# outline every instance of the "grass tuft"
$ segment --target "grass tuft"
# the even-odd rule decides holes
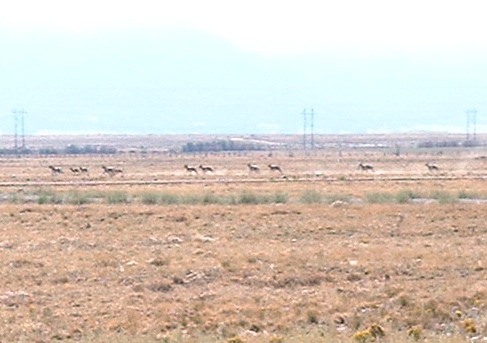
[[[69,204],[75,205],[79,205],[86,204],[92,202],[92,201],[88,194],[75,191],[67,194],[66,195],[63,202]]]
[[[141,201],[143,204],[152,205],[158,204],[159,202],[160,195],[157,193],[149,192],[145,192],[147,193],[142,193],[140,196]]]
[[[107,203],[110,204],[124,204],[129,203],[129,196],[126,192],[120,191],[117,191],[113,192],[107,193],[106,198]]]
[[[446,191],[433,191],[430,196],[432,199],[436,199],[441,204],[449,204],[454,203],[458,201],[458,197],[457,197],[451,193]]]
[[[403,190],[402,190],[396,193],[395,198],[396,202],[400,204],[403,204],[408,202],[412,199],[415,199],[420,198],[419,194],[416,193],[411,190],[407,189]]]
[[[379,192],[373,192],[371,193],[367,193],[366,195],[366,199],[368,203],[378,204],[389,203],[393,203],[395,200],[395,196],[389,193]]]
[[[288,201],[288,196],[286,193],[278,192],[274,194],[272,198],[272,203],[283,204],[287,203]]]
[[[238,203],[239,202],[241,204],[258,204],[259,202],[258,196],[253,193],[247,192],[246,191],[242,193],[241,192]]]
[[[479,194],[474,192],[470,192],[464,191],[463,190],[458,193],[458,198],[461,199],[482,199],[483,197]]]
[[[318,192],[314,190],[307,190],[302,194],[300,198],[300,202],[306,204],[317,204],[322,202],[322,195]]]

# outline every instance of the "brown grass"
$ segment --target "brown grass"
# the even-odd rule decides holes
[[[251,204],[146,204],[136,201],[110,203],[106,201],[77,205],[3,202],[0,206],[0,325],[0,341],[44,342],[58,340],[90,342],[221,342],[240,339],[244,342],[349,342],[375,325],[382,327],[385,337],[363,335],[364,341],[405,342],[426,339],[430,342],[458,342],[474,336],[487,337],[486,204],[473,202],[388,202],[374,204],[363,200],[371,193],[397,193],[405,190],[426,195],[441,191],[487,194],[485,180],[460,178],[467,173],[454,170],[447,172],[460,177],[450,180],[373,181],[378,175],[395,175],[393,157],[378,158],[377,164],[383,171],[366,177],[371,181],[350,181],[361,174],[352,161],[325,163],[321,157],[308,159],[280,156],[279,161],[288,174],[302,176],[320,168],[327,174],[350,179],[329,182],[312,178],[305,182],[271,182],[275,175],[265,172],[256,177],[270,181],[256,184],[236,183],[153,185],[41,186],[54,194],[123,192],[130,200],[145,192],[168,193],[186,197],[210,194],[220,198],[249,192],[260,196],[279,193],[289,195],[287,203]],[[221,175],[187,176],[180,166],[195,158],[181,157],[166,159],[160,157],[137,160],[116,157],[112,164],[124,166],[124,179],[183,178],[213,179],[221,177],[243,179],[250,178],[244,167],[250,157],[210,157],[208,164],[226,166]],[[76,178],[70,175],[54,177],[45,169],[37,175],[34,167],[40,160],[4,160],[1,179],[6,181],[14,173],[17,179],[47,181]],[[408,167],[399,173],[404,176],[429,175],[420,168],[424,156],[412,156],[402,162]],[[62,165],[96,165],[101,162],[97,156],[55,160]],[[305,190],[342,200],[305,203],[300,200]],[[40,187],[9,187],[1,188],[3,194],[35,194]],[[474,162],[467,156],[465,161],[474,165],[471,172],[481,174],[481,161]],[[88,180],[110,178],[91,171]],[[253,156],[252,160],[264,164],[270,157]],[[344,165],[351,166],[344,174],[337,169]],[[23,162],[27,169],[19,169]]]

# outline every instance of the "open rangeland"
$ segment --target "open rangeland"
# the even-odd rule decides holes
[[[296,156],[285,153],[225,155],[161,155],[94,157],[7,158],[0,160],[0,342],[48,342],[56,340],[91,342],[310,342],[455,342],[482,341],[487,335],[487,175],[485,159],[471,154],[429,155],[415,154],[396,156],[374,151],[365,154],[354,152]],[[214,173],[189,173],[183,165],[212,165]],[[123,173],[105,174],[102,165],[120,169]],[[268,164],[280,165],[283,174],[269,171]],[[88,167],[88,173],[70,173],[70,168]],[[374,171],[359,170],[359,163],[372,164]],[[250,172],[248,164],[260,166],[260,173]],[[64,173],[53,173],[48,166],[62,167]],[[428,170],[425,163],[435,163],[439,170]]]

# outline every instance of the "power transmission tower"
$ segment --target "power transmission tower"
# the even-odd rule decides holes
[[[20,109],[22,110],[18,111],[18,114],[20,114],[20,118],[21,124],[20,122],[21,128],[21,147],[20,145],[21,150],[25,150],[26,147],[25,142],[25,114],[27,113],[24,109]]]
[[[476,138],[477,128],[477,110],[475,109],[472,110],[473,120],[473,140],[476,141],[477,137]]]
[[[25,115],[27,112],[23,109],[14,109],[11,111],[14,117],[14,149],[17,154],[19,154],[19,149],[24,151],[26,147],[25,142]],[[19,117],[20,115],[21,137],[21,144],[19,148],[19,135],[18,131],[19,127]]]
[[[11,111],[14,117],[14,149],[17,154],[18,151],[18,114],[21,112],[16,109],[15,109]]]
[[[306,153],[308,147],[307,140],[307,132],[308,128],[307,117],[310,116],[310,142],[311,150],[314,150],[315,146],[314,135],[314,109],[312,108],[308,114],[307,109],[304,109],[302,113],[303,117],[303,149]]]
[[[477,121],[477,110],[475,109],[470,109],[466,111],[465,110],[467,122],[466,125],[466,140],[469,141],[470,139],[470,125],[473,124],[473,141],[476,141]]]

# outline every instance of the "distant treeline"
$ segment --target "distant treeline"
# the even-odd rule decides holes
[[[64,148],[51,148],[29,149],[25,148],[13,149],[0,149],[0,155],[32,155],[36,154],[43,155],[67,155],[90,154],[117,154],[117,149],[113,147],[105,146],[89,145],[81,146],[70,144]]]
[[[182,148],[182,152],[208,152],[231,151],[259,151],[264,150],[264,146],[260,144],[255,144],[242,142],[238,142],[230,140],[216,140],[218,141],[206,142],[190,142],[185,144]]]
[[[447,147],[471,147],[480,146],[481,144],[477,141],[463,141],[449,140],[445,140],[443,141],[427,141],[418,143],[418,147],[421,148],[428,148]]]

